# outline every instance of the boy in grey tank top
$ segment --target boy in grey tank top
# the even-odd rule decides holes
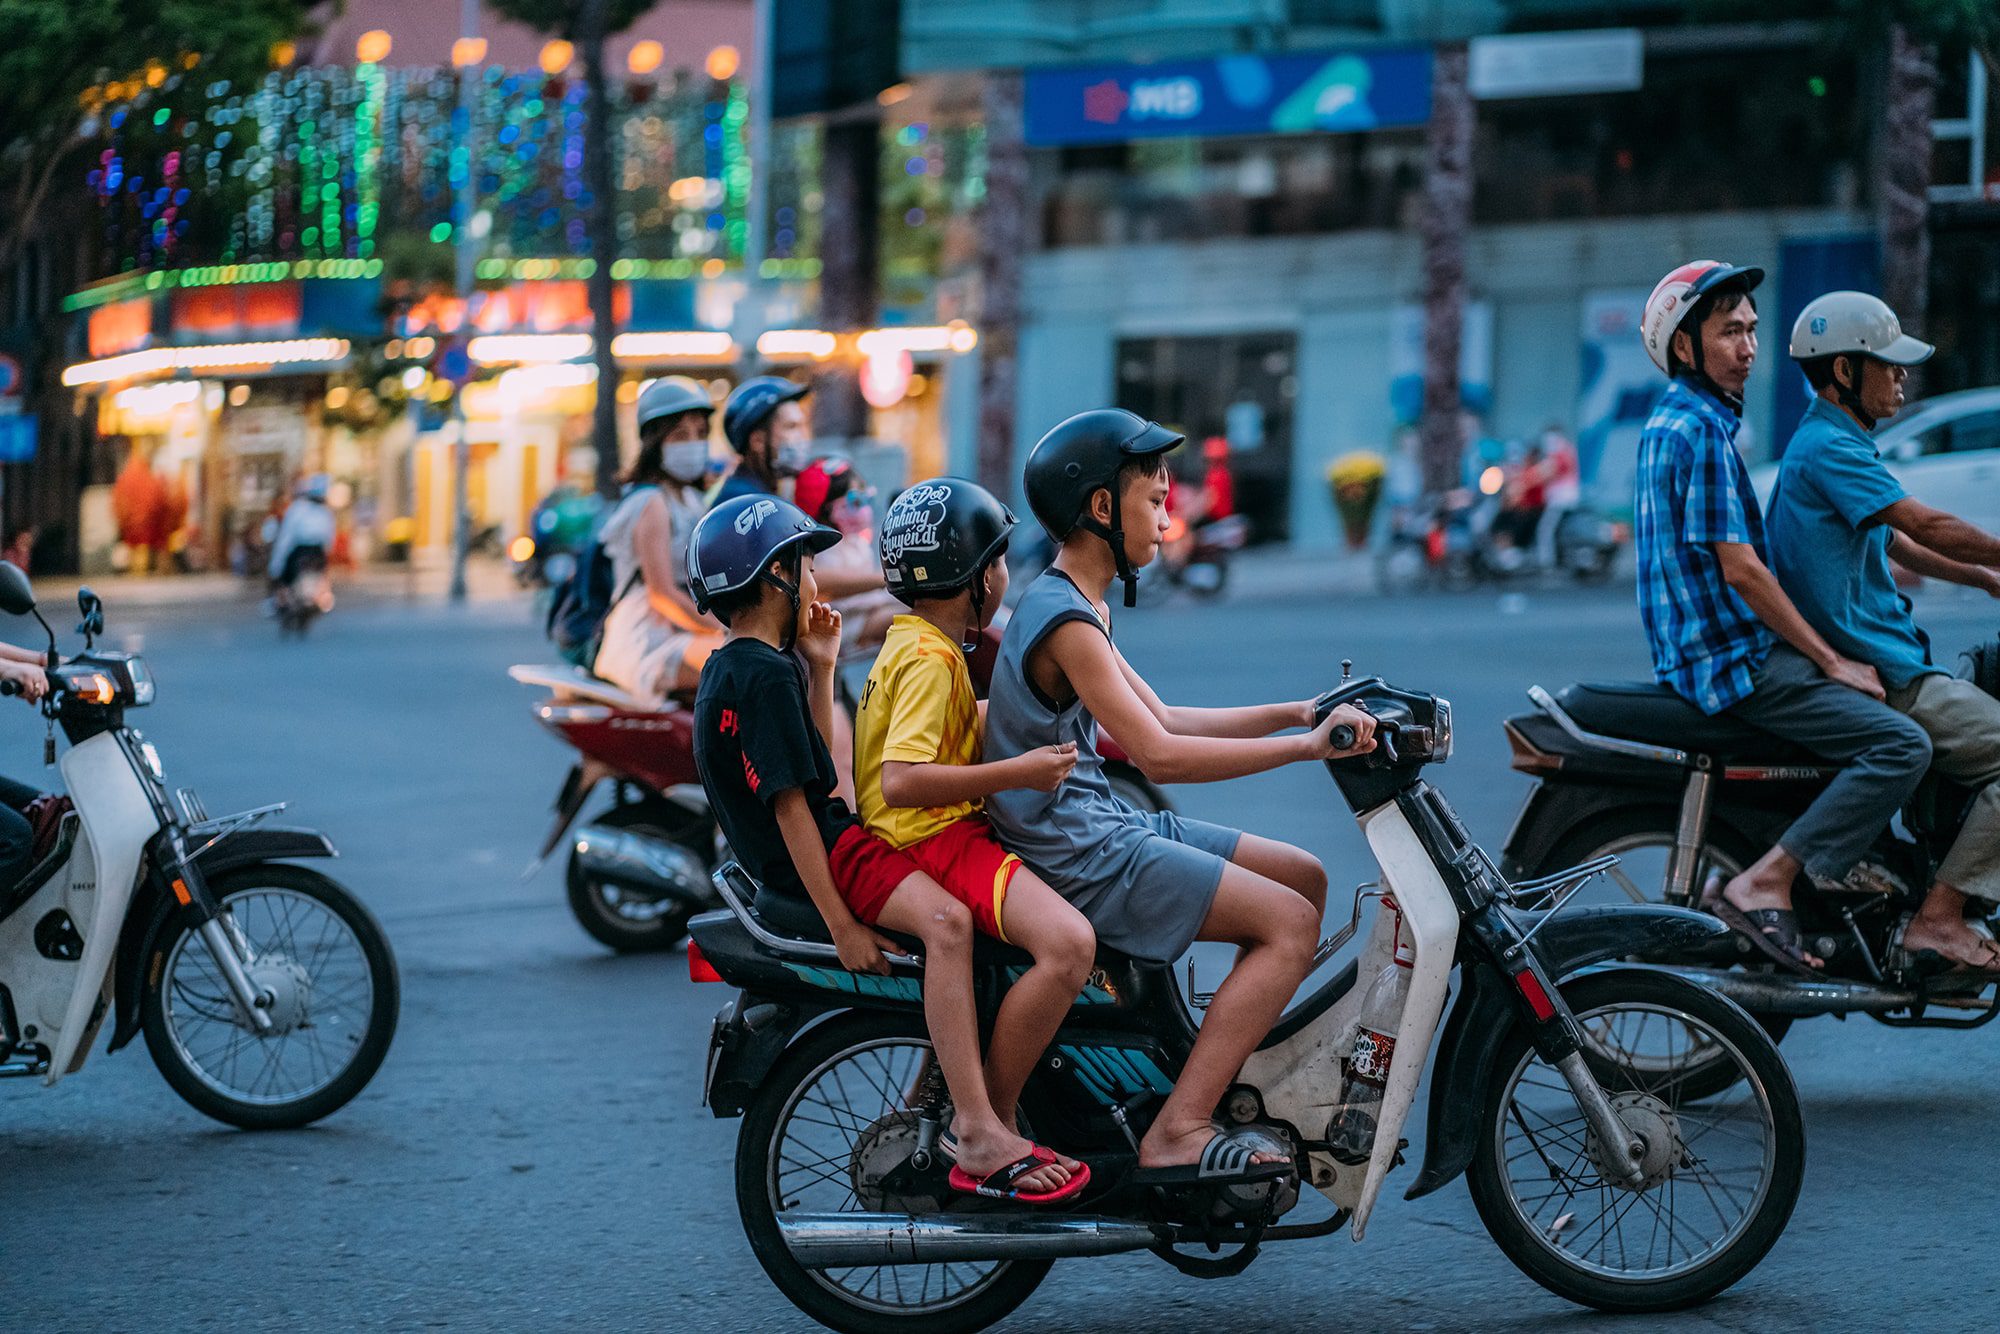
[[[1183,438],[1127,412],[1108,408],[1074,416],[1044,435],[1025,465],[1029,505],[1060,549],[1051,569],[1029,586],[1005,632],[988,704],[984,758],[996,760],[1062,741],[1076,745],[1077,766],[1053,793],[1013,790],[988,798],[987,813],[1003,842],[1089,918],[1101,942],[1145,960],[1168,964],[1198,938],[1238,945],[1238,963],[1214,997],[1182,1076],[1140,1144],[1141,1179],[1163,1184],[1270,1173],[1270,1155],[1231,1169],[1212,1118],[1227,1087],[1310,971],[1326,889],[1325,871],[1311,855],[1284,844],[1167,813],[1145,816],[1118,799],[1105,780],[1094,737],[1100,721],[1150,777],[1169,782],[1215,781],[1373,748],[1373,718],[1344,706],[1313,729],[1313,701],[1218,709],[1174,707],[1163,704],[1112,645],[1106,595],[1114,580],[1124,582],[1129,607],[1138,568],[1155,558],[1167,526],[1165,457]],[[1354,751],[1333,750],[1329,732],[1344,722],[1359,736]]]

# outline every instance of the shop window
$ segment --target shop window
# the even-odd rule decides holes
[[[1292,334],[1274,332],[1198,337],[1121,340],[1117,347],[1118,405],[1187,435],[1188,443],[1170,457],[1178,487],[1199,488],[1204,473],[1206,442],[1219,437],[1227,443],[1235,509],[1250,521],[1253,541],[1282,541],[1287,538],[1292,457],[1291,422],[1296,390],[1296,340]]]

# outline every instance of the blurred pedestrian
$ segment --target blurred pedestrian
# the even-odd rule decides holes
[[[843,649],[873,649],[881,644],[891,621],[904,610],[903,604],[880,585],[881,560],[877,547],[873,491],[846,458],[829,454],[811,462],[796,480],[795,503],[811,518],[842,533],[842,541],[815,557],[814,572],[823,589],[831,585],[849,587],[866,583],[870,575],[878,586],[831,599],[833,607],[841,612],[845,631]]]
[[[1582,504],[1579,461],[1574,443],[1559,425],[1552,422],[1543,431],[1540,442],[1545,490],[1545,508],[1537,537],[1537,559],[1544,568],[1553,569],[1557,562],[1557,535],[1564,516]]]

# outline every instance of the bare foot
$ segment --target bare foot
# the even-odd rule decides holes
[[[1223,1132],[1211,1123],[1205,1121],[1177,1130],[1162,1127],[1157,1121],[1140,1144],[1139,1165],[1143,1168],[1158,1168],[1191,1165],[1199,1162],[1209,1143]],[[1252,1154],[1252,1165],[1286,1162],[1287,1158],[1282,1154],[1259,1152]]]
[[[1793,876],[1790,872],[1766,870],[1761,863],[1728,881],[1721,891],[1727,901],[1746,914],[1760,910],[1773,909],[1789,911],[1793,908],[1791,889]],[[1805,950],[1802,943],[1798,954],[1809,968],[1824,968],[1824,961]]]
[[[1004,1131],[997,1121],[989,1128],[968,1131],[962,1118],[954,1118],[953,1132],[957,1145],[957,1165],[969,1176],[982,1179],[1029,1155],[1037,1147],[1024,1137]],[[1037,1195],[1059,1190],[1070,1178],[1072,1166],[1059,1160],[1048,1164],[1014,1182],[1011,1189]]]
[[[1903,949],[1913,955],[1924,950],[1931,950],[1956,965],[1980,969],[2000,969],[2000,943],[1972,930],[1961,915],[1955,912],[1949,915],[1920,912],[1911,921],[1903,936]]]

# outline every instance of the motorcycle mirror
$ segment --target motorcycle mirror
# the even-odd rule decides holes
[[[82,618],[77,631],[86,636],[86,648],[103,630],[103,606],[101,598],[87,585],[78,590],[77,601]]]
[[[12,615],[21,616],[30,614],[35,610],[36,600],[28,577],[19,567],[10,562],[0,561],[0,610]]]

